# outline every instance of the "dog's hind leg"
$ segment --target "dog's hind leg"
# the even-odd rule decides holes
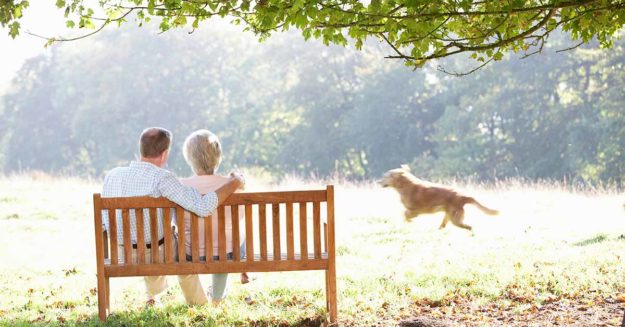
[[[470,231],[472,230],[472,227],[468,225],[463,223],[464,217],[464,210],[461,208],[454,211],[453,212],[451,216],[451,220],[454,225],[458,227],[466,229]]]
[[[449,221],[451,217],[451,213],[450,212],[446,212],[444,217],[442,221],[440,227],[439,225],[439,230],[444,229]]]

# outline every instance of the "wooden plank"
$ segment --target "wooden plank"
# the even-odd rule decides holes
[[[106,230],[103,230],[103,239],[104,249],[103,247],[104,253],[104,258],[109,259],[109,248],[108,250],[109,239],[108,234]]]
[[[170,263],[174,262],[174,244],[171,229],[172,224],[171,219],[173,215],[174,209],[170,208],[167,210],[163,209],[164,221],[164,239],[165,261],[166,263]],[[164,212],[167,211],[167,213]]]
[[[254,253],[253,230],[253,224],[252,205],[248,204],[245,207],[245,219],[246,241],[246,262],[250,262],[254,260]]]
[[[133,265],[128,266],[122,265],[104,267],[108,276],[115,277],[142,276],[175,275],[200,274],[232,273],[249,272],[301,271],[306,270],[326,270],[328,266],[328,260],[322,259],[311,259],[303,261],[270,261],[236,262],[235,261],[204,263],[205,262],[195,263],[153,264]]]
[[[98,315],[100,320],[102,321],[106,320],[107,311],[106,300],[106,293],[107,289],[106,284],[106,278],[104,264],[104,250],[102,220],[102,210],[100,194],[94,194],[93,197],[94,217],[96,258],[97,272],[97,281],[98,303]]]
[[[320,210],[320,202],[313,202],[313,227],[314,249],[314,255],[317,260],[321,257],[321,233]]]
[[[194,213],[190,213],[191,215],[191,248],[192,262],[199,262],[200,257],[199,250],[199,220],[198,216]]]
[[[232,237],[233,259],[236,261],[240,261],[240,247],[239,222],[239,209],[238,205],[230,206],[231,210],[230,211],[231,215]]]
[[[336,276],[335,249],[335,228],[334,205],[334,189],[333,185],[328,185],[326,189],[327,193],[327,203],[328,237],[328,269],[326,273],[328,281],[327,297],[330,317],[330,321],[334,324],[337,320],[337,299]]]
[[[146,260],[145,259],[145,244],[144,225],[145,221],[144,213],[142,209],[137,210],[133,209],[129,209],[134,211],[135,215],[137,231],[137,264],[144,264]]]
[[[260,248],[261,260],[267,260],[267,239],[266,208],[266,204],[259,204],[259,232]]]
[[[290,203],[286,203],[286,223],[287,245],[287,260],[293,260],[294,256],[294,235],[293,212],[293,203],[289,202]]]
[[[308,190],[306,191],[292,191],[270,192],[249,192],[235,193],[231,195],[224,201],[223,205],[227,206],[236,205],[268,203],[303,202],[326,201],[326,190]],[[163,197],[157,198],[145,196],[139,197],[128,197],[106,198],[101,198],[102,209],[111,209],[154,208],[164,208],[177,206],[176,204]]]
[[[289,191],[273,192],[235,193],[231,195],[224,201],[223,205],[252,204],[257,204],[264,203],[268,204],[273,203],[300,202],[320,201],[321,202],[326,201],[326,190],[311,190],[309,191]]]
[[[212,262],[213,260],[213,219],[214,215],[212,215],[205,218],[204,219],[205,246],[205,252],[206,262]]]
[[[128,265],[133,263],[132,256],[132,245],[130,228],[130,224],[129,209],[122,209],[122,224],[124,252],[124,264]]]
[[[122,209],[145,208],[161,208],[174,207],[176,204],[163,197],[157,198],[152,197],[148,196],[141,196],[139,197],[128,197],[106,198],[102,198],[102,207],[105,209]]]
[[[300,241],[300,251],[302,258],[307,258],[308,251],[307,238],[307,211],[306,202],[299,202],[299,211]]]
[[[159,239],[158,234],[158,228],[156,208],[149,208],[150,218],[150,234],[151,242],[150,240],[151,246],[151,263],[159,263],[160,261],[159,248],[158,243]]]
[[[323,228],[324,234],[324,243],[323,241],[324,247],[323,252],[325,252],[327,253],[328,246],[327,241],[327,230],[328,232],[327,222],[324,222],[323,226],[325,227]]]
[[[227,261],[226,234],[226,224],[225,209],[223,205],[217,208],[218,214],[218,245],[219,261],[223,262]]]
[[[272,218],[273,226],[272,224],[273,240],[273,246],[274,260],[279,260],[281,251],[280,248],[281,244],[280,235],[280,203],[271,203],[272,211]]]
[[[110,278],[106,277],[108,278],[105,278],[106,300],[105,298],[106,308],[107,312],[111,313],[110,304]]]
[[[177,205],[176,208],[176,222],[178,233],[178,256],[179,262],[186,262],[186,244],[185,211],[181,206]]]
[[[110,240],[111,265],[116,265],[119,263],[118,256],[118,242],[117,227],[117,223],[116,210],[109,210],[109,218]]]

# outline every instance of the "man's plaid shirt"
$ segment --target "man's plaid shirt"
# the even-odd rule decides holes
[[[218,205],[218,199],[215,192],[202,195],[192,188],[181,184],[172,172],[158,167],[150,163],[132,161],[128,167],[119,167],[112,170],[105,176],[102,197],[123,197],[142,196],[165,197],[186,209],[202,217],[212,214]],[[150,235],[149,210],[143,210],[144,222],[144,237],[146,245],[151,243]],[[122,221],[121,210],[116,210],[118,243],[123,244]],[[131,239],[133,244],[136,244],[137,236],[134,210],[131,210],[130,221]],[[162,210],[158,210],[158,230],[159,240],[163,238],[163,227]],[[108,212],[103,211],[103,220],[105,229],[109,230]]]

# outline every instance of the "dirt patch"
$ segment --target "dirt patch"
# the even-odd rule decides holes
[[[401,320],[398,325],[404,327],[436,327],[459,326],[502,326],[621,326],[625,327],[624,322],[625,304],[613,299],[606,299],[601,301],[587,302],[560,301],[541,305],[529,305],[523,308],[500,307],[494,304],[477,307],[467,303],[455,303],[450,306],[431,307],[427,306],[419,309],[420,313],[417,317]]]

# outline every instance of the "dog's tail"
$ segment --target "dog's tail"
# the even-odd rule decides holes
[[[498,215],[499,213],[499,211],[486,207],[478,202],[478,201],[471,197],[467,197],[466,199],[466,203],[469,203],[474,205],[478,208],[485,213],[489,215]]]

